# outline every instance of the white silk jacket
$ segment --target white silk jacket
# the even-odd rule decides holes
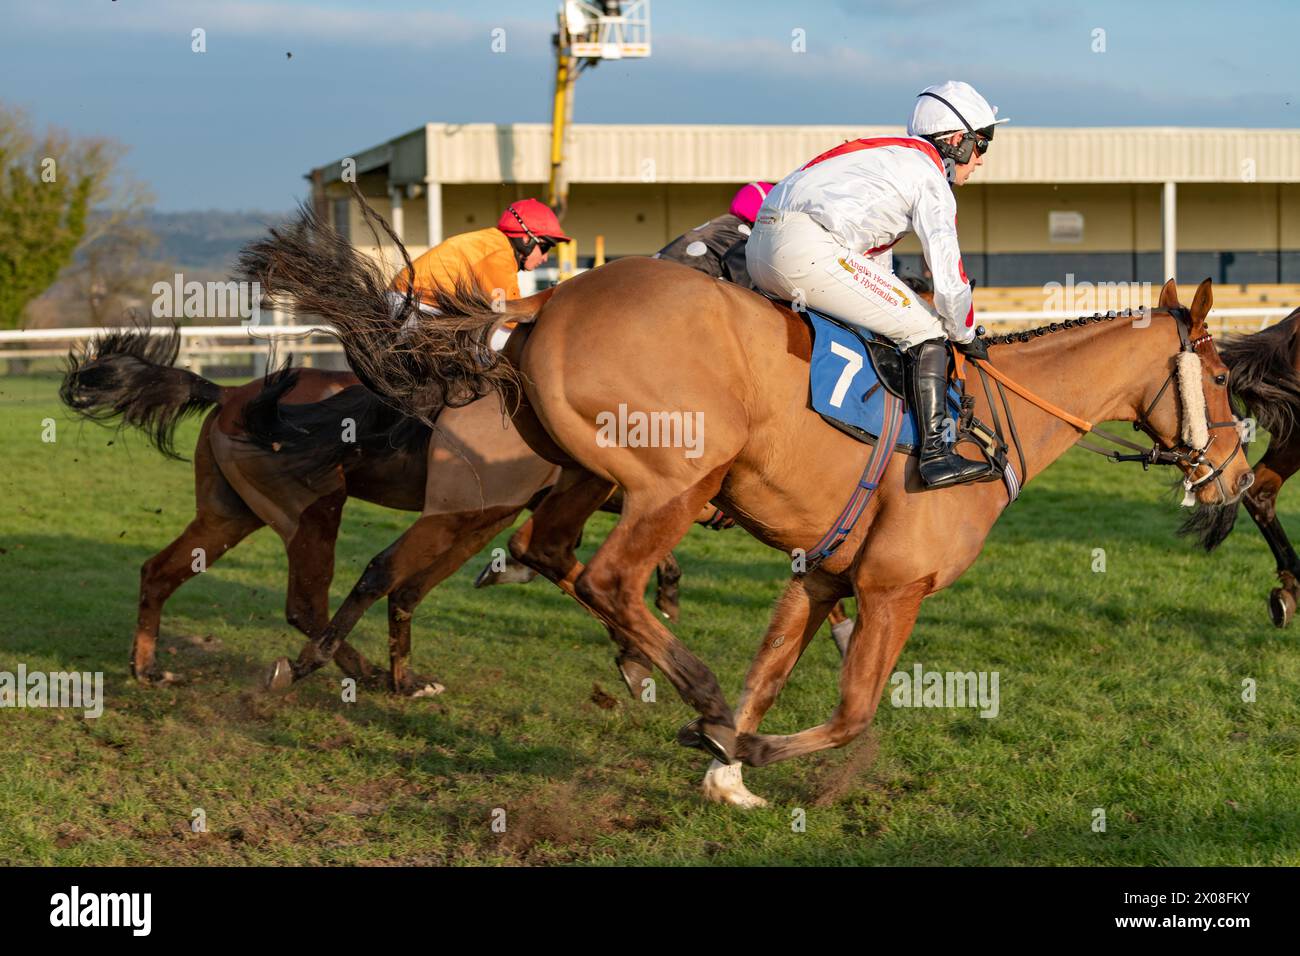
[[[882,268],[892,272],[892,246],[910,231],[917,235],[934,278],[935,309],[951,339],[964,343],[974,336],[971,288],[962,264],[956,225],[956,203],[941,160],[932,145],[917,137],[891,137],[852,141],[828,151],[777,183],[764,201],[764,210],[805,213],[853,251],[872,257]]]

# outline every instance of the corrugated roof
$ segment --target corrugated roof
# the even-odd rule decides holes
[[[1300,182],[1300,130],[1264,129],[1207,129],[1168,127],[1054,128],[1000,128],[978,180],[982,183]],[[900,127],[575,124],[567,169],[570,183],[685,183],[732,182],[781,177],[824,150],[851,138],[901,135]],[[374,163],[387,153],[394,158],[389,177],[395,183],[429,180],[450,183],[542,182],[549,178],[550,124],[431,124],[357,154]],[[339,162],[321,168],[327,182],[339,179]]]

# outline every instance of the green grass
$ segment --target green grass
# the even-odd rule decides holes
[[[357,704],[342,703],[337,670],[324,670],[283,698],[258,690],[263,666],[301,644],[282,616],[285,563],[279,539],[264,529],[177,593],[165,609],[159,661],[193,682],[160,690],[135,686],[126,675],[140,564],[178,533],[193,510],[190,466],[162,460],[138,438],[71,424],[57,404],[53,379],[0,379],[0,670],[103,670],[108,703],[99,720],[60,710],[0,710],[0,862],[38,864],[763,864],[1300,864],[1300,632],[1274,630],[1265,613],[1273,562],[1249,521],[1212,557],[1177,539],[1167,475],[1112,465],[1074,450],[1031,486],[995,529],[981,558],[955,587],[927,601],[899,668],[1000,672],[1001,714],[990,721],[970,710],[896,709],[884,701],[869,741],[747,773],[747,784],[774,806],[750,813],[703,803],[697,789],[707,758],[674,745],[673,734],[692,715],[662,680],[654,705],[625,698],[603,630],[548,584],[474,591],[475,560],[432,593],[414,618],[415,666],[449,686],[436,700],[393,700],[364,690]],[[785,559],[738,532],[692,531],[678,551],[686,574],[679,636],[715,669],[733,701],[784,578]],[[822,638],[806,654],[763,730],[788,733],[823,721],[837,700],[837,654]],[[405,529],[411,516],[353,501],[345,516],[331,605],[336,607],[367,560]],[[376,606],[357,630],[355,642],[373,660],[386,660],[385,611]],[[593,683],[619,698],[612,710],[593,704]],[[43,418],[58,419],[58,442],[41,442]],[[189,832],[192,809],[204,809],[209,832]],[[610,520],[597,516],[586,548],[603,539]],[[1242,678],[1258,682],[1257,702],[1241,701]],[[1106,809],[1107,832],[1091,831],[1093,807]],[[1106,573],[1092,572],[1092,549],[1106,549]],[[490,828],[494,808],[506,810],[506,833]],[[805,832],[791,830],[794,809],[806,811]],[[189,424],[179,446],[191,448],[197,425]]]

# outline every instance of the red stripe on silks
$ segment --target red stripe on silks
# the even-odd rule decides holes
[[[868,256],[872,256],[890,249],[900,241],[904,237],[900,235],[899,237],[892,241],[883,245],[875,247],[866,251],[863,255]]]
[[[880,137],[848,141],[819,155],[801,167],[801,171],[835,157],[860,150],[888,146],[899,146],[918,150],[928,156],[935,164],[941,173],[945,172],[943,163],[936,149],[930,144],[920,140],[896,137]]]

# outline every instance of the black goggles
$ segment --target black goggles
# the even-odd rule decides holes
[[[987,152],[994,133],[994,127],[990,126],[980,130],[975,131],[975,143],[974,148],[978,155],[982,156]]]

